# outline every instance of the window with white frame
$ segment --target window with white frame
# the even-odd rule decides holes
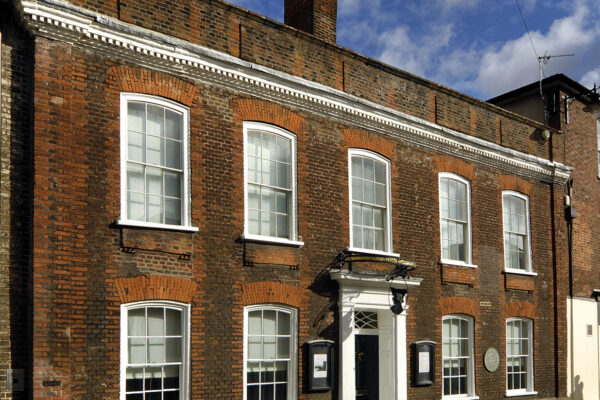
[[[297,386],[297,376],[296,372],[297,356],[296,310],[288,307],[271,305],[258,305],[244,308],[244,400],[290,400],[296,398]]]
[[[450,315],[443,317],[442,323],[442,372],[443,396],[474,396],[475,389],[474,376],[473,335],[473,321],[471,317],[460,315]]]
[[[519,318],[509,318],[506,322],[506,362],[507,392],[514,394],[533,391],[533,353],[532,349],[533,343],[532,336],[532,329],[533,325],[531,319]]]
[[[271,240],[284,242],[297,240],[296,223],[296,136],[280,128],[260,123],[244,122],[246,215],[245,234],[246,238],[267,238]]]
[[[528,197],[520,193],[509,191],[504,191],[502,195],[503,209],[504,248],[505,268],[514,270],[531,271],[530,231],[529,224],[529,201]]]
[[[188,321],[189,306],[177,303],[154,302],[136,303],[122,305],[121,318],[121,400],[148,400],[152,399],[171,400],[183,400],[188,398],[187,384],[188,380]]]
[[[359,250],[371,250],[383,252],[391,252],[390,211],[390,164],[388,160],[369,151],[357,149],[349,149],[350,208],[351,248]]]
[[[190,227],[188,204],[188,109],[178,104],[161,98],[137,94],[121,93],[121,211],[123,223],[154,227],[168,226],[177,227]]]
[[[467,180],[457,175],[448,173],[440,173],[439,178],[439,196],[440,218],[441,242],[442,262],[459,263],[471,264],[471,245],[470,238],[471,234],[470,197],[470,182]]]

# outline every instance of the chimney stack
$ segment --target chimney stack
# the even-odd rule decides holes
[[[284,23],[295,28],[312,34],[318,38],[331,43],[336,43],[337,2],[337,0],[285,0],[284,5]]]

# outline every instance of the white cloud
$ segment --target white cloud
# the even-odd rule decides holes
[[[596,86],[600,86],[600,67],[596,68],[596,69],[589,71],[581,78],[580,83],[587,88],[593,88],[595,84]]]
[[[520,38],[506,42],[501,46],[487,51],[482,55],[477,76],[471,84],[479,93],[485,96],[493,96],[532,82],[538,78],[538,64],[528,37],[525,33]],[[531,33],[537,51],[543,54],[547,51],[549,55],[555,55],[571,53],[584,53],[600,36],[600,31],[597,25],[586,25],[590,17],[589,8],[581,0],[575,4],[574,14],[554,21],[545,35],[537,31]],[[544,69],[547,75],[565,71],[577,63],[582,61],[582,57],[567,57],[563,58],[552,58]]]
[[[467,9],[475,7],[479,4],[479,0],[437,0],[437,7],[443,9],[441,10],[447,11],[459,9]]]
[[[383,48],[378,58],[384,62],[398,67],[412,73],[423,76],[435,66],[435,63],[439,61],[438,54],[442,48],[447,47],[452,36],[452,25],[448,24],[434,27],[428,35],[416,38],[410,36],[407,28],[403,26],[397,27],[393,30],[387,31],[379,35],[378,39]]]

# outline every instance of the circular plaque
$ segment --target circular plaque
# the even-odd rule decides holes
[[[499,365],[499,361],[500,361],[498,352],[495,348],[491,347],[486,352],[484,358],[484,363],[485,367],[489,372],[493,372],[496,371]]]

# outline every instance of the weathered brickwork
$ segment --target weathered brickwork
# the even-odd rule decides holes
[[[0,332],[0,399],[31,399],[31,296],[31,281],[30,270],[32,185],[33,177],[31,145],[32,131],[30,118],[33,109],[32,86],[32,42],[27,32],[17,22],[19,17],[9,7],[0,12],[0,218]],[[7,387],[7,372],[10,368],[18,380],[11,390]],[[19,379],[19,371],[24,372]]]
[[[416,341],[431,340],[437,343],[435,381],[431,387],[408,386],[409,400],[440,398],[442,390],[441,317],[451,314],[467,314],[474,320],[476,394],[482,399],[502,399],[506,390],[505,320],[516,315],[534,320],[535,389],[540,399],[564,397],[564,358],[559,341],[563,312],[557,303],[565,257],[561,250],[566,234],[554,224],[563,212],[552,213],[563,194],[550,184],[526,178],[342,122],[330,116],[301,110],[181,74],[158,71],[60,40],[35,35],[30,63],[15,63],[12,70],[34,81],[35,111],[24,109],[33,122],[33,179],[32,208],[32,329],[21,328],[32,336],[32,396],[36,399],[119,399],[122,356],[120,346],[121,305],[146,300],[167,300],[190,304],[190,399],[242,399],[244,307],[257,304],[285,304],[298,310],[298,399],[336,399],[339,392],[308,393],[306,342],[316,339],[339,340],[338,286],[328,276],[339,252],[350,246],[348,150],[358,148],[376,152],[390,161],[391,251],[417,263],[412,275],[423,283],[408,290],[407,349]],[[544,158],[551,156],[551,144],[531,138],[541,125],[411,75],[389,68],[323,40],[323,32],[309,35],[215,0],[190,2],[72,1],[73,5],[319,83],[483,140]],[[189,110],[190,224],[198,231],[140,228],[116,223],[121,219],[121,96],[123,92],[151,95],[177,102]],[[285,129],[296,137],[297,238],[301,246],[244,240],[244,161],[243,124],[247,121],[266,123]],[[451,172],[470,180],[472,263],[475,267],[441,264],[438,173]],[[538,276],[515,276],[504,273],[502,210],[502,190],[515,190],[530,196],[533,269]],[[500,367],[488,373],[480,359],[490,346],[500,352]],[[388,264],[356,263],[354,272],[386,274],[391,271]],[[11,48],[2,25],[2,72],[11,70]],[[2,195],[17,193],[2,176]],[[3,123],[2,140],[14,140],[15,130],[5,132]],[[331,3],[314,0],[329,15]],[[0,340],[0,355],[13,345]],[[29,50],[25,37],[14,44]],[[29,71],[16,66],[33,65]]]

